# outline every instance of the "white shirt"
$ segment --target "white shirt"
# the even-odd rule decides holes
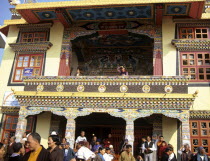
[[[204,156],[200,156],[202,160],[203,161],[204,160]]]
[[[95,156],[95,155],[91,150],[86,147],[82,146],[78,151],[76,154],[77,158],[87,160],[90,158],[94,158]]]
[[[76,143],[78,143],[82,141],[87,142],[87,140],[85,136],[84,137],[80,136],[78,136],[76,140]]]
[[[106,161],[112,161],[114,159],[113,155],[105,153],[103,156],[105,160]]]
[[[169,156],[169,157],[168,161],[171,161],[175,156],[174,152],[173,154],[172,152]]]
[[[151,141],[149,142],[144,142],[146,143],[142,144],[142,150],[146,150],[145,145],[147,143],[148,143],[148,147]],[[153,144],[151,149],[150,147],[150,150],[155,151],[156,149],[154,143]]]

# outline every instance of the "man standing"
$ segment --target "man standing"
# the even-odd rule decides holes
[[[81,135],[77,137],[76,141],[74,142],[76,142],[75,147],[76,149],[77,144],[80,142],[87,142],[87,140],[85,136],[85,131],[81,131]]]
[[[15,136],[12,136],[10,139],[10,143],[8,147],[8,151],[7,152],[9,157],[14,153],[13,146],[14,142],[15,144],[15,138],[16,140]]]
[[[24,155],[23,160],[21,161],[50,161],[50,152],[49,152],[41,145],[40,144],[41,140],[41,136],[37,133],[32,133],[28,136],[27,140],[29,144],[29,147],[30,151]]]
[[[135,159],[132,154],[131,152],[132,150],[132,146],[130,145],[126,145],[125,149],[126,147],[126,150],[122,152],[120,156],[119,161],[135,161]]]
[[[178,152],[180,155],[181,153],[181,161],[192,161],[193,159],[193,154],[190,150],[190,146],[188,144],[184,144],[186,145],[182,146]],[[184,151],[183,149],[184,147]]]
[[[64,146],[65,146],[64,153],[64,160],[62,161],[71,161],[76,160],[75,157],[75,151],[74,153],[73,149],[70,148],[70,145],[68,141]]]
[[[156,150],[154,143],[151,141],[151,137],[149,136],[147,136],[147,141],[143,144],[142,145],[142,151],[143,149],[145,154],[144,157],[144,161],[154,161],[153,155],[153,151]]]

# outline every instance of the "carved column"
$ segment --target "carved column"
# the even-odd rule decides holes
[[[26,116],[24,115],[19,115],[18,121],[16,129],[15,138],[16,136],[16,142],[21,142],[22,138],[23,135],[26,130],[27,122]]]
[[[75,128],[76,124],[75,126],[75,121],[73,117],[68,117],[70,118],[67,118],[66,130],[65,137],[70,144],[70,147],[73,148],[74,147],[75,137]]]
[[[154,44],[153,59],[153,75],[163,75],[163,70],[162,55],[162,36],[161,34],[161,38],[154,38]]]
[[[134,122],[133,118],[126,118],[126,128],[125,139],[128,139],[129,144],[133,147],[132,148],[134,148],[133,145],[134,147]]]
[[[186,120],[182,121],[182,145],[187,143],[188,144],[190,145],[191,144],[190,141],[190,129],[189,118]]]

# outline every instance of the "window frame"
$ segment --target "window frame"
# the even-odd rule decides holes
[[[12,82],[18,83],[23,82],[22,80],[18,81],[19,80],[15,80],[16,73],[18,69],[23,71],[24,69],[25,68],[29,68],[40,69],[39,74],[39,75],[43,75],[42,74],[44,59],[44,54],[42,53],[37,53],[35,54],[19,54],[16,56],[15,65],[13,71],[13,75]],[[31,59],[32,56],[42,56],[40,66],[38,67],[34,66],[30,67]],[[28,56],[29,58],[27,67],[25,67],[23,65],[20,67],[18,67],[18,63],[19,57],[22,57],[20,56],[24,57]],[[24,59],[23,62],[24,64]]]
[[[199,52],[199,51],[192,52],[184,51],[185,52],[180,52],[180,70],[181,75],[189,76],[190,75],[195,75],[195,79],[191,79],[191,82],[210,82],[210,79],[207,79],[207,74],[210,78],[210,72],[208,74],[207,69],[209,69],[210,71],[210,64],[209,65],[205,65],[205,61],[209,60],[208,61],[210,62],[210,51],[207,52],[203,51]],[[202,60],[204,64],[200,65],[198,64],[199,62],[199,60]],[[189,59],[190,54],[191,55],[194,55],[194,59]],[[209,56],[209,58],[205,59],[205,54],[208,54]],[[202,54],[202,59],[200,59],[198,57],[199,54]],[[183,59],[183,55],[187,55],[187,59]],[[184,65],[183,62],[185,60],[187,61],[187,65]],[[201,68],[202,70],[203,68],[203,74],[199,72]],[[190,62],[194,61],[194,64],[192,65],[191,66]],[[185,74],[184,69],[189,69],[185,71],[189,71],[186,73]],[[201,79],[199,78],[203,75],[204,76],[203,79]],[[193,70],[193,68],[195,72],[190,73],[190,71],[194,71]],[[192,70],[190,70],[191,68]]]
[[[2,140],[6,137],[4,136],[10,136],[10,133],[14,133],[16,132],[17,124],[18,123],[10,123],[10,127],[15,124],[16,124],[16,128],[15,129],[9,128],[11,129],[6,129],[7,122],[8,118],[12,118],[13,121],[16,117],[17,120],[19,117],[18,115],[6,115],[3,127]],[[25,129],[27,130],[25,131],[28,132],[28,133],[33,131],[34,126],[36,118],[35,120],[35,116],[29,116],[25,119],[27,119],[27,123],[26,127],[28,126],[28,119],[31,119],[32,120],[30,124],[30,130]]]
[[[210,33],[209,28],[205,27],[179,27],[179,39],[209,39],[210,37]],[[205,29],[207,30],[207,33],[203,33],[201,32],[202,37],[201,35],[201,38],[198,38],[195,36],[200,34],[198,33],[196,33],[196,29],[201,29],[201,30],[202,31],[202,29]],[[186,31],[186,33],[182,33],[183,28],[184,29],[188,30],[191,29],[193,30],[192,35],[193,37],[192,38],[188,38],[188,34],[189,35]],[[187,38],[182,38],[182,35],[187,35]],[[203,35],[206,34],[207,36],[207,38],[203,38]]]
[[[18,42],[24,43],[39,42],[48,41],[48,32],[46,31],[38,31],[36,32],[20,32],[20,35],[18,40],[20,40]],[[28,41],[30,42],[26,41],[23,41],[24,39],[29,40],[26,38],[24,38],[24,34],[29,34],[27,35],[31,34],[34,36],[31,37],[32,41]],[[46,35],[44,37],[37,37],[34,35],[39,34],[42,33]],[[35,38],[39,38],[39,39],[40,40],[40,38],[43,38],[45,39],[42,41],[37,41],[34,40]]]
[[[190,134],[191,138],[192,152],[194,152],[194,147],[198,147],[202,146],[206,148],[208,148],[208,153],[206,154],[210,155],[210,120],[190,120]],[[198,133],[198,135],[192,135],[192,131],[193,129],[197,129]],[[202,129],[206,129],[207,131],[207,135],[202,135],[201,129],[202,131]],[[192,128],[192,123],[193,123],[196,122],[197,124],[197,128]],[[206,128],[202,128],[201,124],[203,123],[201,122],[205,122],[206,124]],[[203,145],[202,139],[203,140],[207,140],[208,145]],[[193,142],[194,140],[198,140],[198,145],[194,145]]]

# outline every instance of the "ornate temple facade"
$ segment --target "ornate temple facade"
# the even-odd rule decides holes
[[[66,137],[73,147],[75,139],[79,134],[84,129],[89,140],[93,134],[103,139],[107,134],[112,133],[114,141],[114,146],[116,150],[121,139],[127,138],[130,144],[136,147],[143,135],[164,135],[167,142],[173,144],[176,150],[184,143],[191,144],[193,153],[197,151],[197,147],[203,146],[210,155],[210,119],[209,115],[210,101],[210,90],[209,86],[210,78],[210,27],[208,1],[202,0],[160,0],[142,1],[130,0],[124,1],[114,0],[110,1],[104,0],[86,0],[82,1],[75,1],[17,4],[15,10],[20,18],[4,21],[5,25],[0,27],[0,31],[7,36],[7,41],[0,71],[1,83],[0,101],[2,114],[1,139],[8,138],[15,135],[17,140],[20,141],[24,132],[36,131],[42,135],[42,145],[47,146],[47,139],[51,132],[55,131],[62,137]],[[129,76],[120,76],[117,70],[118,66],[125,66]],[[81,71],[81,76],[76,76],[77,68]]]

